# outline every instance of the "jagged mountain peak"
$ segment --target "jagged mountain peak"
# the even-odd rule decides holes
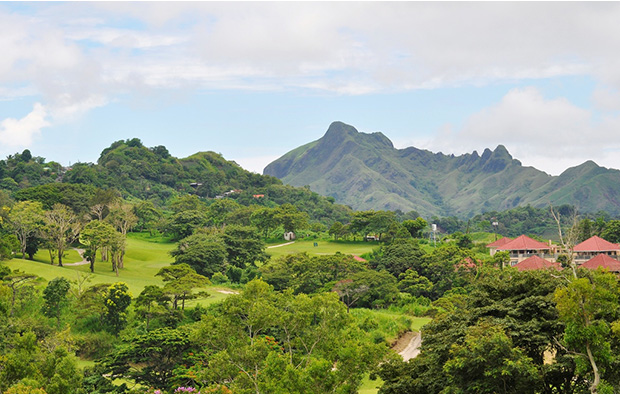
[[[503,210],[526,204],[541,207],[550,203],[573,204],[582,212],[601,208],[611,213],[620,213],[620,203],[609,197],[620,195],[620,171],[602,168],[590,161],[557,178],[531,167],[523,167],[520,161],[514,159],[505,146],[500,144],[493,150],[486,148],[481,155],[476,151],[459,156],[436,153],[412,147],[396,150],[391,141],[381,132],[367,133],[358,132],[353,126],[338,121],[332,123],[323,137],[316,141],[294,149],[266,167],[263,173],[280,178],[284,182],[294,186],[308,185],[318,193],[331,196],[357,210],[384,209],[408,211],[415,210],[424,215],[456,215],[465,217],[492,210]],[[571,173],[579,182],[569,181]]]

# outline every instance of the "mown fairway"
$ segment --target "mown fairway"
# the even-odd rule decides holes
[[[285,242],[273,244],[268,244],[266,252],[271,255],[272,259],[285,255],[306,252],[311,255],[322,255],[340,253],[360,256],[365,253],[371,252],[374,248],[378,248],[379,244],[372,242],[348,242],[324,240],[313,240],[309,241],[303,240],[298,240],[290,244]],[[318,244],[315,248],[314,243]]]
[[[46,250],[42,250],[37,253],[34,261],[18,259],[13,259],[6,262],[11,269],[19,269],[26,272],[35,274],[49,281],[57,277],[64,277],[71,281],[80,281],[88,276],[89,280],[84,287],[100,283],[126,282],[133,297],[137,297],[146,285],[163,286],[162,278],[154,276],[161,268],[169,265],[173,260],[169,253],[175,247],[175,243],[167,242],[157,238],[151,238],[143,234],[135,233],[129,233],[127,239],[127,244],[124,269],[119,270],[119,277],[114,273],[109,262],[101,262],[99,253],[95,265],[95,274],[90,274],[89,264],[79,265],[70,265],[82,260],[76,250],[68,250],[66,256],[63,260],[63,267],[57,266],[57,260],[54,266],[50,265],[49,255]],[[227,295],[216,291],[228,289],[220,286],[209,286],[204,289],[212,296],[193,300],[191,304],[200,303],[210,303],[223,299]]]

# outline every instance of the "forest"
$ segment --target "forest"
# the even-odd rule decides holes
[[[75,164],[70,170],[25,151],[0,162],[0,393],[359,393],[620,393],[620,285],[616,274],[577,268],[570,259],[563,260],[564,270],[519,271],[506,265],[503,253],[490,256],[485,245],[502,236],[528,234],[540,240],[571,234],[577,243],[597,234],[612,242],[620,243],[620,220],[603,213],[580,213],[572,206],[549,208],[520,207],[504,212],[488,212],[469,218],[423,218],[416,212],[374,210],[356,211],[304,188],[285,186],[276,178],[249,173],[215,153],[201,153],[185,159],[174,159],[164,147],[147,148],[137,139],[116,142],[103,151],[97,164]],[[405,361],[391,347],[402,334],[421,329],[423,340],[418,357]],[[292,244],[282,238],[289,231],[298,236]]]

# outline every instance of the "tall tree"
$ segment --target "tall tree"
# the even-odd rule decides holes
[[[93,220],[86,225],[82,231],[80,237],[80,242],[87,246],[86,256],[90,263],[90,270],[94,273],[95,264],[97,251],[105,247],[109,246],[116,232],[112,225],[99,220]]]
[[[227,253],[224,244],[214,235],[202,233],[197,233],[185,238],[179,242],[177,248],[170,253],[175,259],[175,264],[180,264],[184,263],[189,265],[199,274],[209,277],[216,273],[224,273],[226,269],[226,261]]]
[[[67,294],[70,288],[70,283],[65,277],[57,277],[50,281],[43,292],[44,304],[42,310],[45,316],[52,318],[56,318],[58,330],[60,327],[60,317],[63,309],[68,303]]]
[[[464,343],[453,345],[450,351],[451,359],[446,362],[443,369],[448,376],[449,384],[448,392],[459,393],[534,393],[539,385],[539,374],[534,362],[521,349],[513,346],[512,341],[506,334],[501,326],[493,325],[486,322],[481,322],[476,325],[468,328]]]
[[[298,208],[293,205],[289,203],[285,203],[278,207],[277,212],[275,216],[276,221],[283,226],[285,232],[294,232],[307,226],[308,218],[308,214],[299,210]]]
[[[123,282],[113,283],[107,290],[107,293],[104,302],[105,309],[103,315],[103,321],[107,328],[112,334],[117,335],[125,326],[127,322],[127,315],[126,311],[130,304],[132,298],[129,292],[127,284]]]
[[[173,300],[173,309],[178,309],[178,301],[181,300],[182,304],[181,309],[184,310],[185,300],[195,297],[193,294],[193,289],[206,286],[210,284],[209,279],[196,273],[197,272],[188,265],[186,263],[165,267],[159,270],[156,276],[161,276],[165,284],[163,290],[164,294],[172,296]]]
[[[110,206],[110,213],[105,219],[111,224],[122,234],[122,240],[124,240],[128,231],[132,229],[138,222],[138,218],[134,213],[134,207],[130,204],[119,202],[117,202]],[[123,242],[116,238],[114,244],[118,253],[116,257],[117,262],[116,266],[122,269],[124,266],[124,256],[125,250]]]
[[[45,212],[45,220],[46,226],[44,230],[45,234],[51,245],[57,252],[59,266],[62,266],[62,259],[65,251],[68,245],[75,241],[82,227],[78,217],[70,208],[60,203],[56,203],[51,210]]]
[[[11,300],[10,317],[14,314],[17,297],[21,289],[27,285],[32,281],[39,279],[37,275],[26,273],[20,270],[14,270],[9,274],[5,275],[2,279],[3,283],[11,289]]]
[[[265,262],[269,259],[269,255],[265,251],[265,244],[258,234],[257,230],[253,227],[230,225],[225,228],[221,236],[225,246],[227,254],[228,263],[240,268],[244,268],[249,265],[254,265],[255,261]]]
[[[10,211],[9,220],[20,243],[22,256],[22,259],[25,259],[28,238],[36,234],[41,230],[43,223],[43,210],[41,202],[22,201],[15,204]]]
[[[614,274],[596,271],[587,273],[586,278],[572,278],[568,285],[557,288],[554,297],[561,319],[566,325],[563,342],[567,350],[578,359],[586,360],[592,375],[590,389],[592,393],[597,393],[601,382],[601,370],[611,359],[610,329],[612,320],[617,319],[620,313],[620,288],[617,279]]]

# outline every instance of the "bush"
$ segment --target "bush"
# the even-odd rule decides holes
[[[84,359],[96,359],[104,357],[106,355],[110,353],[115,343],[115,338],[112,334],[102,331],[100,332],[93,332],[80,335],[76,335],[76,355]]]
[[[210,279],[213,284],[218,285],[226,283],[229,281],[229,278],[225,275],[221,273],[217,272],[212,275],[211,279]]]

